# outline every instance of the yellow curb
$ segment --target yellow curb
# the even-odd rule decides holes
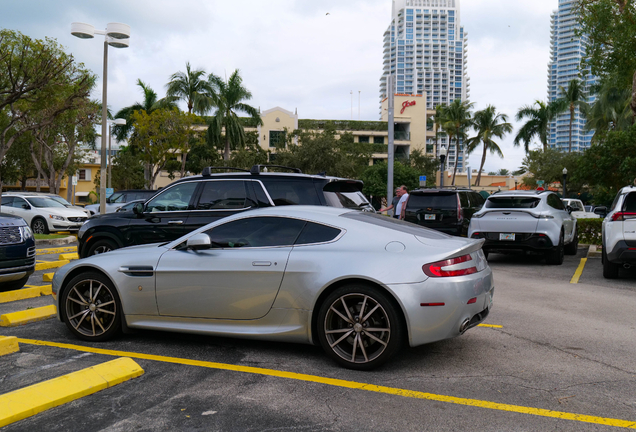
[[[61,267],[69,263],[71,261],[67,260],[59,260],[57,261],[46,261],[36,262],[35,269],[36,271],[40,270],[44,270]]]
[[[78,253],[67,253],[63,254],[60,254],[58,257],[59,260],[75,260],[79,259],[79,257]]]
[[[16,337],[10,337],[0,336],[0,356],[1,356],[17,352],[19,352],[19,346],[18,341]]]
[[[43,282],[52,282],[54,274],[55,273],[47,273],[43,274]]]
[[[479,327],[497,328],[503,328],[503,326],[501,325],[482,324],[481,324],[476,325]]]
[[[42,307],[0,315],[0,327],[12,327],[48,319],[55,316],[57,312],[55,304]]]
[[[47,410],[111,387],[142,375],[145,371],[132,359],[123,357],[24,388],[0,396],[0,427],[5,426]]]
[[[39,287],[30,287],[17,290],[8,291],[0,293],[0,303],[6,303],[25,299],[38,297],[41,295],[41,291]]]
[[[77,252],[77,246],[68,246],[70,247],[48,248],[36,249],[36,255],[46,255],[51,254],[68,253]]]
[[[52,295],[52,285],[44,285],[39,287],[41,295]]]

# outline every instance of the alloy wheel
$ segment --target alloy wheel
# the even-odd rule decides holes
[[[93,252],[94,255],[109,252],[112,250],[110,246],[105,244],[103,245],[101,245],[95,248]]]
[[[88,337],[98,337],[106,333],[114,325],[117,315],[117,304],[114,296],[109,287],[100,281],[92,279],[87,279],[79,282],[71,288],[66,298],[66,313],[69,324],[79,333]]]
[[[45,224],[45,222],[40,219],[38,219],[33,222],[33,232],[37,234],[45,234],[46,229]]]

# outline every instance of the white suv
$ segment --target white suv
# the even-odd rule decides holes
[[[472,216],[468,232],[468,236],[472,238],[482,238],[486,240],[483,246],[485,254],[492,252],[504,252],[512,250],[532,251],[544,253],[548,264],[561,265],[564,259],[564,254],[576,255],[578,247],[578,238],[576,220],[566,209],[563,203],[555,193],[548,191],[510,191],[508,192],[498,192],[488,197],[483,207]]]
[[[614,279],[618,277],[618,270],[621,265],[628,267],[636,263],[636,186],[628,186],[621,189],[614,200],[609,212],[605,218],[602,225],[602,241],[603,249],[602,253],[603,269],[603,276],[608,279]]]
[[[65,205],[49,197],[35,194],[14,192],[2,194],[1,207],[2,212],[22,217],[32,229],[34,233],[41,234],[48,234],[49,232],[64,231],[78,231],[79,229],[87,219],[87,215],[84,211],[66,207]]]

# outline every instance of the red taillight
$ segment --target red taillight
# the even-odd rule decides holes
[[[437,262],[423,265],[422,269],[425,274],[430,277],[449,277],[467,275],[472,274],[477,272],[477,269],[475,265],[466,268],[458,269],[444,269],[448,267],[470,261],[472,261],[472,257],[469,255],[462,256]]]
[[[622,221],[632,219],[636,219],[636,213],[634,212],[618,212],[614,214],[613,214],[611,218],[611,221]]]

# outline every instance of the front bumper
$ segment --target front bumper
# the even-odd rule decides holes
[[[630,241],[622,240],[617,242],[612,250],[607,252],[607,257],[610,262],[617,263],[636,263],[636,241]]]
[[[9,282],[19,280],[32,274],[35,269],[35,244],[32,239],[23,244],[4,246],[0,249],[0,282]]]
[[[537,233],[515,233],[515,240],[500,240],[500,232],[481,232],[477,235],[473,234],[471,238],[478,239],[484,239],[486,240],[482,248],[486,251],[502,251],[517,250],[536,251],[541,252],[549,250],[555,246],[550,238],[545,234]]]
[[[399,301],[405,314],[408,329],[410,346],[415,346],[451,338],[458,336],[468,329],[477,325],[484,320],[493,304],[494,286],[494,281],[491,269],[488,266],[485,270],[471,275],[454,277],[434,278],[429,278],[423,282],[411,284],[395,284],[388,287]]]
[[[54,221],[52,225],[53,225],[53,229],[50,228],[51,231],[69,231],[76,232],[82,227],[83,223],[84,222],[58,221]]]

